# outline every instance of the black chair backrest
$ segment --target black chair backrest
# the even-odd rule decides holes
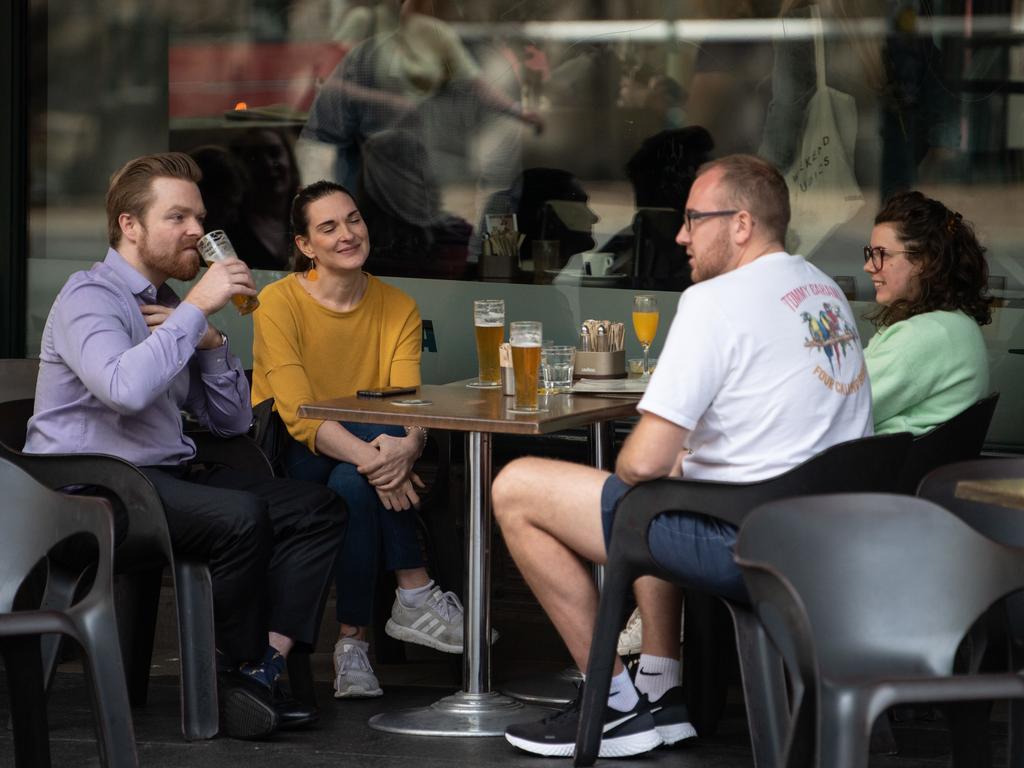
[[[911,442],[910,433],[895,433],[847,441],[834,445],[775,478],[751,483],[733,483],[664,479],[641,484],[625,495],[621,503],[627,503],[631,495],[643,492],[646,506],[659,505],[664,509],[707,514],[739,526],[752,509],[759,504],[776,499],[811,494],[894,490]]]
[[[999,505],[960,498],[956,494],[957,484],[963,480],[1024,478],[1024,458],[993,458],[959,462],[940,467],[927,474],[919,485],[917,495],[939,504],[962,519],[966,523],[986,536],[1007,545],[1024,547],[1024,509],[1016,510]]]
[[[132,522],[123,541],[118,546],[118,571],[153,568],[155,552],[163,552],[167,563],[171,562],[171,550],[161,501],[149,480],[132,464],[115,456],[94,454],[22,454],[27,423],[33,412],[33,399],[0,402],[0,458],[9,461],[52,489],[81,487],[87,485],[113,495],[127,510],[149,509],[155,511],[148,515],[132,515]]]
[[[47,489],[26,473],[10,462],[0,458],[0,486],[3,490],[0,518],[5,522],[3,535],[0,539],[0,613],[10,612],[21,584],[38,563],[59,543],[77,534],[91,535],[98,542],[99,563],[93,589],[110,591],[113,538],[113,521],[109,506],[104,500],[86,497],[73,497]]]
[[[740,533],[735,551],[756,610],[774,640],[780,640],[784,655],[794,654],[802,675],[817,668],[823,678],[844,679],[899,676],[905,678],[951,674],[958,645],[976,619],[998,599],[1024,586],[1024,551],[988,539],[939,506],[924,499],[891,494],[849,494],[802,497],[771,502],[752,511]],[[807,618],[803,626],[792,620],[798,609]],[[780,584],[791,597],[779,601]]]
[[[28,398],[34,398],[40,361],[36,359],[0,359],[0,401]]]
[[[932,470],[942,465],[977,458],[981,451],[999,398],[999,393],[994,393],[980,400],[951,419],[914,439],[900,482],[900,493],[914,494],[922,478]]]
[[[275,402],[274,398],[268,398],[253,407],[253,426],[250,431],[250,435],[263,454],[277,476],[281,477],[285,476],[284,467],[284,454],[289,438],[287,429],[274,407]]]
[[[25,442],[27,422],[33,414],[34,398],[24,398],[4,402],[0,402],[0,444],[13,451],[22,451]]]

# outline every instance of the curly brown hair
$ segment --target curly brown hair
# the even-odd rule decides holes
[[[984,248],[978,241],[972,225],[942,203],[916,191],[898,192],[888,198],[875,218],[875,225],[886,223],[894,226],[899,238],[907,246],[907,259],[920,266],[918,295],[912,299],[900,299],[887,306],[882,306],[867,317],[876,327],[887,326],[925,312],[961,310],[982,326],[991,322],[991,298],[988,294],[988,270]]]

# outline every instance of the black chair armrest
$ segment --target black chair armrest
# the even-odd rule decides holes
[[[272,478],[275,474],[265,454],[252,439],[244,435],[227,438],[219,437],[206,430],[186,431],[186,435],[194,441],[197,452],[195,461],[200,463],[223,466],[263,477]]]
[[[704,514],[738,526],[763,492],[761,483],[739,484],[719,482],[695,481],[678,478],[663,478],[638,484],[628,491],[620,501],[616,513],[615,530],[622,528],[645,536],[650,524],[658,515],[671,512],[683,512]]]
[[[139,469],[127,461],[106,454],[29,454],[13,451],[0,444],[0,455],[32,475],[37,481],[54,490],[73,489],[77,486],[95,486],[105,489],[120,501],[128,518],[128,529],[125,539],[117,546],[117,571],[130,570],[137,562],[151,567],[154,548],[163,554],[168,564],[172,562],[171,545],[162,503],[154,487]]]

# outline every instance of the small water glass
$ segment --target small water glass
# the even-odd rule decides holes
[[[572,388],[575,354],[575,348],[571,346],[551,345],[542,348],[541,355],[541,371],[544,391],[548,394],[557,394],[570,393]]]

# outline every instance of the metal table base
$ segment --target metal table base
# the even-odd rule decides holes
[[[551,713],[549,708],[528,705],[495,692],[471,693],[460,691],[426,707],[414,708],[379,714],[369,720],[370,727],[380,731],[411,735],[468,737],[473,736],[502,736],[507,725],[536,721]]]
[[[540,707],[529,706],[491,690],[490,603],[491,571],[490,551],[491,531],[490,491],[492,468],[492,435],[484,432],[467,432],[466,451],[468,498],[466,513],[466,577],[464,601],[464,649],[463,690],[425,707],[379,714],[370,719],[369,725],[376,730],[413,735],[462,736],[501,736],[506,726],[515,723],[539,720],[551,711]]]
[[[529,704],[552,706],[563,706],[569,703],[576,697],[578,687],[583,680],[583,675],[577,667],[574,665],[566,668],[554,675],[545,675],[512,681],[502,686],[501,692],[513,698]]]

